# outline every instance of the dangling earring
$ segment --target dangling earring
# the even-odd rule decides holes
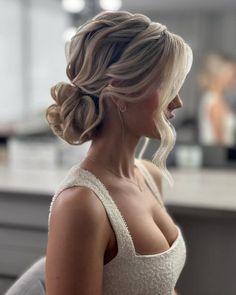
[[[122,108],[121,105],[119,108],[120,112],[125,112],[126,110],[126,106],[125,104]]]

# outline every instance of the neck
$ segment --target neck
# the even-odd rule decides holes
[[[96,163],[100,166],[111,170],[115,172],[122,177],[130,178],[134,178],[135,175],[134,170],[135,150],[140,138],[141,137],[134,133],[134,130],[129,131],[126,125],[126,121],[124,117],[126,113],[122,114],[117,111],[117,107],[109,98],[104,105],[106,116],[104,116],[103,122],[96,137],[92,142],[92,143],[87,154],[88,158],[96,160]]]
[[[137,145],[140,138],[133,138],[127,135],[123,141],[123,139],[121,130],[117,132],[112,131],[115,130],[120,130],[111,128],[105,132],[97,138],[93,140],[88,152],[87,157],[96,161],[97,164],[110,169],[114,171],[122,177],[130,178],[134,178],[134,172],[135,150]]]

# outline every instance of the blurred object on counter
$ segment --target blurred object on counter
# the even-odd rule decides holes
[[[38,137],[23,136],[19,137],[10,137],[7,144],[8,162],[9,166],[13,168],[48,169],[53,169],[59,167],[65,168],[69,168],[75,164],[79,163],[83,158],[87,152],[87,151],[91,143],[85,143],[80,146],[73,146],[68,144],[60,139],[56,138],[50,138],[45,136]]]
[[[82,145],[70,145],[53,134],[49,127],[45,117],[45,109],[42,109],[24,118],[19,119],[19,118],[14,121],[8,122],[1,126],[0,131],[0,136],[5,139],[5,144],[2,148],[0,144],[0,162],[8,164],[11,168],[52,169],[59,167],[69,168],[83,159],[91,143],[85,143]]]
[[[226,91],[233,87],[236,82],[236,75],[235,58],[226,55],[222,53],[213,53],[208,54],[204,59],[202,69],[199,78],[199,84],[204,91],[203,95],[201,99],[198,112],[199,128],[199,140],[202,145],[217,145],[234,146],[236,142],[235,134],[236,136],[236,114],[231,106],[225,98]]]
[[[91,143],[90,141],[86,142],[81,145],[70,145],[61,139],[57,137],[58,157],[58,163],[60,167],[69,168],[75,164],[80,163],[86,155]]]
[[[35,134],[33,135],[40,134],[46,134],[50,132],[50,129],[46,120],[45,115],[45,110],[44,108],[27,116],[20,119],[15,120],[12,124],[12,126],[15,135],[28,135]]]
[[[24,115],[26,116],[16,118],[15,120],[11,119],[12,120],[1,122],[0,120],[0,136],[3,137],[8,137],[16,135],[17,136],[43,134],[51,134],[51,131],[46,120],[45,115],[45,110],[44,108],[40,110],[29,115]]]
[[[198,169],[202,167],[203,156],[202,153],[202,148],[198,145],[194,145],[188,144],[190,145],[184,144],[186,145],[181,144],[179,145],[178,146],[177,144],[175,153],[176,163],[177,167],[182,168],[196,168]]]
[[[57,150],[57,146],[55,142],[52,138],[47,138],[39,137],[35,138],[29,137],[10,137],[7,142],[8,156],[8,165],[12,168],[25,168],[48,169],[52,169],[57,167],[58,158],[57,160],[58,153]]]
[[[195,169],[204,168],[220,168],[224,169],[226,168],[231,169],[236,169],[236,147],[230,147],[218,145],[202,145],[204,146],[193,144],[176,144],[176,145],[173,151],[176,165],[179,168],[197,168]]]
[[[229,147],[218,145],[205,145],[207,146],[202,146],[203,156],[203,167],[222,168],[229,168],[235,169],[236,167],[236,146],[234,147]]]

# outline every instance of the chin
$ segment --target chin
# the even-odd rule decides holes
[[[152,139],[156,139],[160,140],[161,139],[160,135],[158,131],[154,131],[156,132],[151,132],[144,135],[146,137]]]
[[[151,136],[150,139],[154,139],[161,140],[160,135],[155,135],[157,136]]]

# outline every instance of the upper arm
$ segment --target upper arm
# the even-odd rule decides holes
[[[222,105],[216,102],[217,103],[212,103],[211,107],[209,109],[209,117],[216,137],[219,141],[223,140],[223,123],[224,115]]]
[[[48,238],[46,258],[46,285],[47,295],[102,295],[102,290],[104,254],[108,242],[108,238],[106,228],[106,214],[102,204],[89,189],[82,187],[75,187],[64,190],[58,197],[54,203],[51,213],[50,224],[50,230],[48,234]]]
[[[150,161],[145,159],[142,159],[141,161],[148,170],[152,176],[161,194],[161,198],[162,196],[162,192],[163,194],[162,187],[162,177],[161,172],[160,172],[158,167]]]

